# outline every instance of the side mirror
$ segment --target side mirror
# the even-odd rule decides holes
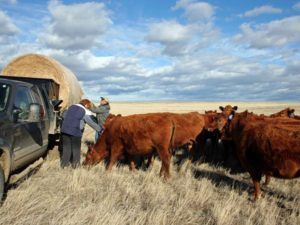
[[[29,112],[28,121],[33,122],[40,122],[41,120],[41,105],[37,103],[31,103],[29,107]]]
[[[60,110],[60,104],[64,101],[62,100],[52,100],[51,102],[55,110],[58,111]]]

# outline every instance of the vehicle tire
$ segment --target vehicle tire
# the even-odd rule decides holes
[[[4,191],[5,183],[4,172],[1,166],[0,167],[0,206],[3,199]]]

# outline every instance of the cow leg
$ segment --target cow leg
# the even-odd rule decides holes
[[[254,189],[255,189],[253,194],[253,198],[255,201],[259,201],[261,197],[262,192],[261,194],[260,182],[262,175],[260,172],[250,172],[251,177],[254,185]]]
[[[265,183],[263,184],[268,185],[270,183],[271,177],[268,175],[266,175],[265,179]]]
[[[171,156],[168,150],[168,148],[160,148],[164,150],[158,150],[158,153],[160,158],[162,162],[162,166],[161,168],[160,175],[164,175],[165,178],[169,178],[170,176],[170,171],[169,173],[170,165],[170,160]]]
[[[204,146],[199,143],[195,142],[196,141],[190,140],[192,141],[188,143],[188,160],[189,164],[192,162],[196,161],[198,159],[202,156],[204,155],[203,152],[203,148]]]
[[[117,157],[112,157],[111,156],[110,161],[106,169],[107,171],[111,171],[113,166],[117,159]]]
[[[131,171],[135,172],[133,171],[135,171],[135,166],[134,157],[133,157],[130,155],[128,155],[128,158],[130,163],[130,167]]]
[[[123,155],[122,154],[120,151],[113,151],[113,148],[111,151],[110,161],[106,169],[108,171],[110,171],[112,168],[114,164],[117,160],[119,158]]]
[[[152,154],[149,156],[148,157],[147,167],[152,166],[153,166],[154,162],[154,154]]]
[[[135,165],[134,161],[130,161],[130,167],[131,171],[135,172],[133,171],[135,171]]]

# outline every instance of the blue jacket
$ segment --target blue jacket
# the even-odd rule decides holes
[[[63,120],[61,132],[67,134],[78,137],[82,137],[84,131],[85,123],[89,124],[92,128],[99,132],[101,128],[100,127],[100,126],[91,119],[91,115],[89,111],[83,106],[79,104],[77,104],[69,107],[63,114]]]

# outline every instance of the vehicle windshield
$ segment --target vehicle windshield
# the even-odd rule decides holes
[[[0,83],[0,112],[6,111],[7,109],[9,96],[10,96],[11,89],[10,85],[4,83]]]

